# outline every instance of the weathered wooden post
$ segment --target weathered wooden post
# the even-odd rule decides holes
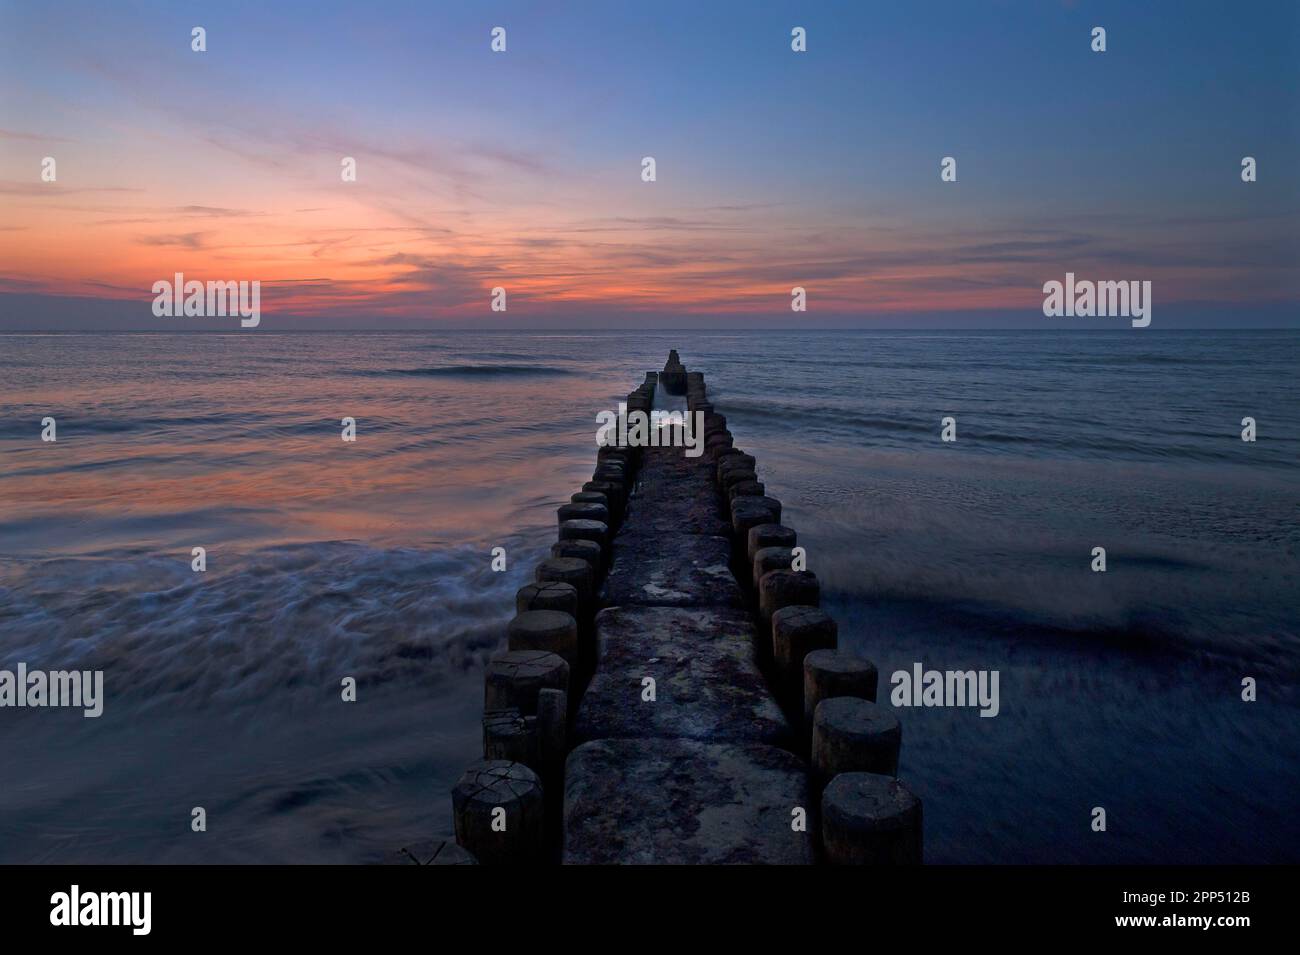
[[[814,650],[833,649],[837,647],[838,631],[836,622],[824,611],[816,607],[800,605],[788,605],[775,611],[771,619],[773,647],[773,659],[781,679],[783,692],[797,701],[801,695],[803,679],[803,666],[805,657]]]
[[[570,584],[553,581],[527,584],[516,592],[516,612],[521,613],[533,610],[553,610],[567,613],[576,618],[578,614],[578,595],[576,589]]]
[[[576,664],[578,653],[578,633],[576,619],[569,614],[551,610],[536,610],[517,614],[510,622],[507,629],[509,649],[513,651],[545,651],[557,654],[568,662],[571,667]]]
[[[920,799],[904,784],[891,776],[859,772],[847,772],[835,776],[825,788],[821,800],[822,841],[826,862],[838,865],[900,865],[922,864],[922,808]]]
[[[836,775],[846,772],[865,772],[892,776],[897,775],[902,726],[889,709],[861,699],[850,697],[834,697],[820,702],[814,712],[812,743],[812,766],[817,780],[824,784]]]
[[[747,559],[751,566],[757,553],[760,549],[772,547],[792,548],[796,545],[797,537],[795,530],[780,524],[764,524],[749,528],[747,536]]]
[[[484,707],[485,711],[497,711],[515,708],[525,715],[537,714],[539,692],[543,689],[553,689],[568,692],[570,685],[570,667],[562,657],[552,652],[533,650],[508,651],[491,661],[486,669]]]
[[[878,678],[877,668],[872,662],[841,650],[819,649],[806,654],[803,663],[803,682],[805,738],[810,738],[817,705],[824,700],[843,696],[860,698],[874,703],[876,699]]]
[[[545,844],[545,817],[542,785],[536,773],[522,763],[499,760],[484,760],[471,764],[452,790],[454,823],[457,843],[475,856],[481,864],[527,864],[541,862]]]

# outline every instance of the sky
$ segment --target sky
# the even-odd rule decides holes
[[[153,317],[153,282],[173,277],[262,283],[262,328],[1036,327],[1044,324],[1042,284],[1073,271],[1080,279],[1152,281],[1153,326],[1300,326],[1300,189],[1296,177],[1300,98],[1300,3],[1284,2],[1009,2],[477,3],[31,3],[0,0],[0,329],[228,327],[229,321]],[[1256,157],[1259,181],[1241,182],[1241,157]],[[806,288],[808,312],[791,312],[792,287]],[[940,181],[940,161],[956,158],[957,182]],[[807,30],[807,53],[790,50],[793,27]],[[1106,28],[1107,52],[1091,51],[1093,26]],[[192,27],[206,29],[207,52],[191,51]],[[506,289],[506,312],[491,311],[492,288]],[[342,157],[356,159],[357,181],[342,181]],[[495,26],[506,28],[506,52],[489,48]],[[644,156],[655,157],[656,182],[641,181]],[[42,181],[43,159],[55,158],[57,180]]]

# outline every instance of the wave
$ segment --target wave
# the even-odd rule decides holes
[[[1248,458],[1242,455],[1230,417],[1222,430],[1137,419],[1133,427],[1099,415],[1083,421],[1076,411],[1033,408],[1029,410],[999,409],[995,412],[957,412],[962,424],[961,441],[952,447],[961,453],[1039,453],[1055,457],[1119,457],[1127,460],[1180,461],[1294,468],[1294,436],[1275,433]],[[714,403],[738,435],[769,438],[784,434],[844,436],[860,441],[873,438],[890,442],[890,447],[925,447],[911,442],[914,437],[939,435],[940,410],[924,418],[912,409],[893,418],[832,404],[809,402],[799,406],[728,397]],[[1165,443],[1154,442],[1152,434],[1158,431]]]
[[[554,366],[538,365],[514,365],[484,364],[482,365],[457,365],[356,372],[363,375],[376,376],[397,375],[427,377],[453,377],[476,378],[566,376],[574,374],[571,370]]]
[[[1064,649],[1066,643],[1085,650],[1119,651],[1151,657],[1176,657],[1270,672],[1293,684],[1300,676],[1300,638],[1293,613],[1283,596],[1290,586],[1288,572],[1246,550],[1219,548],[1193,559],[1169,544],[1136,545],[1113,555],[1116,561],[1107,575],[1083,574],[1052,551],[1035,552],[1022,534],[1014,534],[1016,556],[1003,555],[1001,542],[993,540],[976,545],[969,536],[980,532],[979,525],[954,531],[941,550],[909,543],[899,550],[879,546],[872,555],[851,553],[844,545],[845,528],[836,528],[833,539],[819,543],[818,550],[843,555],[836,561],[813,568],[821,578],[823,598],[855,614],[887,614],[893,620],[926,633],[928,648],[951,648],[943,633],[1017,643],[1027,639]]]
[[[408,548],[378,549],[347,542],[326,542],[264,549],[232,560],[229,570],[194,574],[187,562],[153,557],[105,557],[30,561],[0,560],[0,665],[24,661],[33,669],[103,669],[108,703],[120,700],[142,708],[188,709],[255,704],[265,698],[296,694],[325,699],[338,693],[342,677],[354,677],[361,687],[394,684],[427,687],[479,668],[501,646],[515,591],[539,554],[517,541],[507,543],[511,572],[492,573],[486,546],[461,545],[437,551]]]
[[[485,351],[483,352],[462,352],[458,357],[464,360],[475,362],[530,362],[536,355],[525,353],[506,351]]]

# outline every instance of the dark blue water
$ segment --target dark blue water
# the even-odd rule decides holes
[[[677,347],[688,366],[705,372],[712,397],[802,538],[845,643],[873,658],[884,675],[912,667],[1000,670],[1000,715],[989,720],[968,709],[904,709],[902,774],[925,799],[927,858],[943,862],[1300,862],[1300,643],[1297,506],[1300,501],[1300,334],[1285,332],[1121,332],[1064,333],[430,334],[0,336],[0,666],[104,668],[108,701],[98,721],[67,711],[0,711],[0,753],[11,772],[0,794],[0,861],[372,861],[402,842],[449,832],[448,788],[478,747],[482,663],[501,646],[514,592],[553,539],[553,510],[590,473],[596,419]],[[207,808],[209,832],[189,832],[190,808]],[[208,572],[190,572],[190,547],[208,548]],[[341,677],[358,678],[359,702],[340,702]],[[43,416],[58,418],[58,443],[39,442]],[[507,573],[490,572],[489,550],[508,547]],[[341,417],[357,418],[358,442],[340,442]],[[1093,546],[1107,548],[1107,573],[1089,570]],[[1092,807],[1107,808],[1108,832],[1090,831]],[[1258,420],[1258,442],[1239,440],[1245,415]],[[957,418],[957,442],[940,441],[942,417]],[[1258,681],[1258,702],[1240,700],[1244,676]]]

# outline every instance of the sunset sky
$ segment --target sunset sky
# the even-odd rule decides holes
[[[152,283],[183,271],[188,279],[261,280],[263,327],[518,327],[1011,325],[1041,323],[1042,284],[1072,271],[1084,278],[1153,281],[1156,324],[1299,324],[1300,5],[1293,3],[968,2],[938,3],[530,3],[0,3],[0,328],[181,327],[151,314]],[[790,313],[790,288],[808,289],[808,314]],[[507,288],[509,312],[489,311],[491,287]],[[790,51],[791,27],[808,29],[808,53]],[[958,182],[940,182],[941,157],[957,158]],[[1258,159],[1259,182],[1241,182],[1240,160]],[[488,49],[493,26],[507,28],[508,52]],[[208,52],[190,51],[191,27],[206,27]],[[658,182],[641,182],[641,157],[656,157]],[[1106,27],[1108,52],[1091,52],[1090,30]],[[358,182],[341,182],[343,156],[357,158]],[[44,156],[57,159],[57,182],[40,181]]]

